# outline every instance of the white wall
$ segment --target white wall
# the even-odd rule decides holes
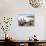
[[[45,17],[46,13],[44,12],[46,12],[46,8],[40,8],[42,7],[38,8],[33,8],[27,3],[29,3],[28,0],[0,0],[0,16],[3,16],[1,17],[5,16],[8,17],[6,16],[11,17],[13,17],[13,20],[11,30],[9,32],[10,34],[18,40],[18,39],[21,40],[26,40],[30,37],[31,37],[35,34],[36,34],[38,39],[41,40],[42,40],[46,39],[45,36],[46,32],[45,34]],[[28,13],[29,12],[35,15],[35,26],[33,27],[18,27],[17,24],[17,19],[16,14],[19,13]],[[2,39],[2,36],[0,36],[0,39]],[[2,35],[1,33],[2,31],[0,33]],[[25,3],[25,1],[26,1],[26,2]]]

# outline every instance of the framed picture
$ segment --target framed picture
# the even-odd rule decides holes
[[[18,26],[34,26],[34,23],[35,19],[34,15],[28,14],[23,14],[22,16],[22,14],[18,16]]]

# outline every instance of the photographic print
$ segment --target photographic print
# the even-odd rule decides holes
[[[22,16],[24,15],[18,17],[18,26],[34,26],[34,20],[35,22],[34,16],[28,16],[30,15],[26,16]]]

